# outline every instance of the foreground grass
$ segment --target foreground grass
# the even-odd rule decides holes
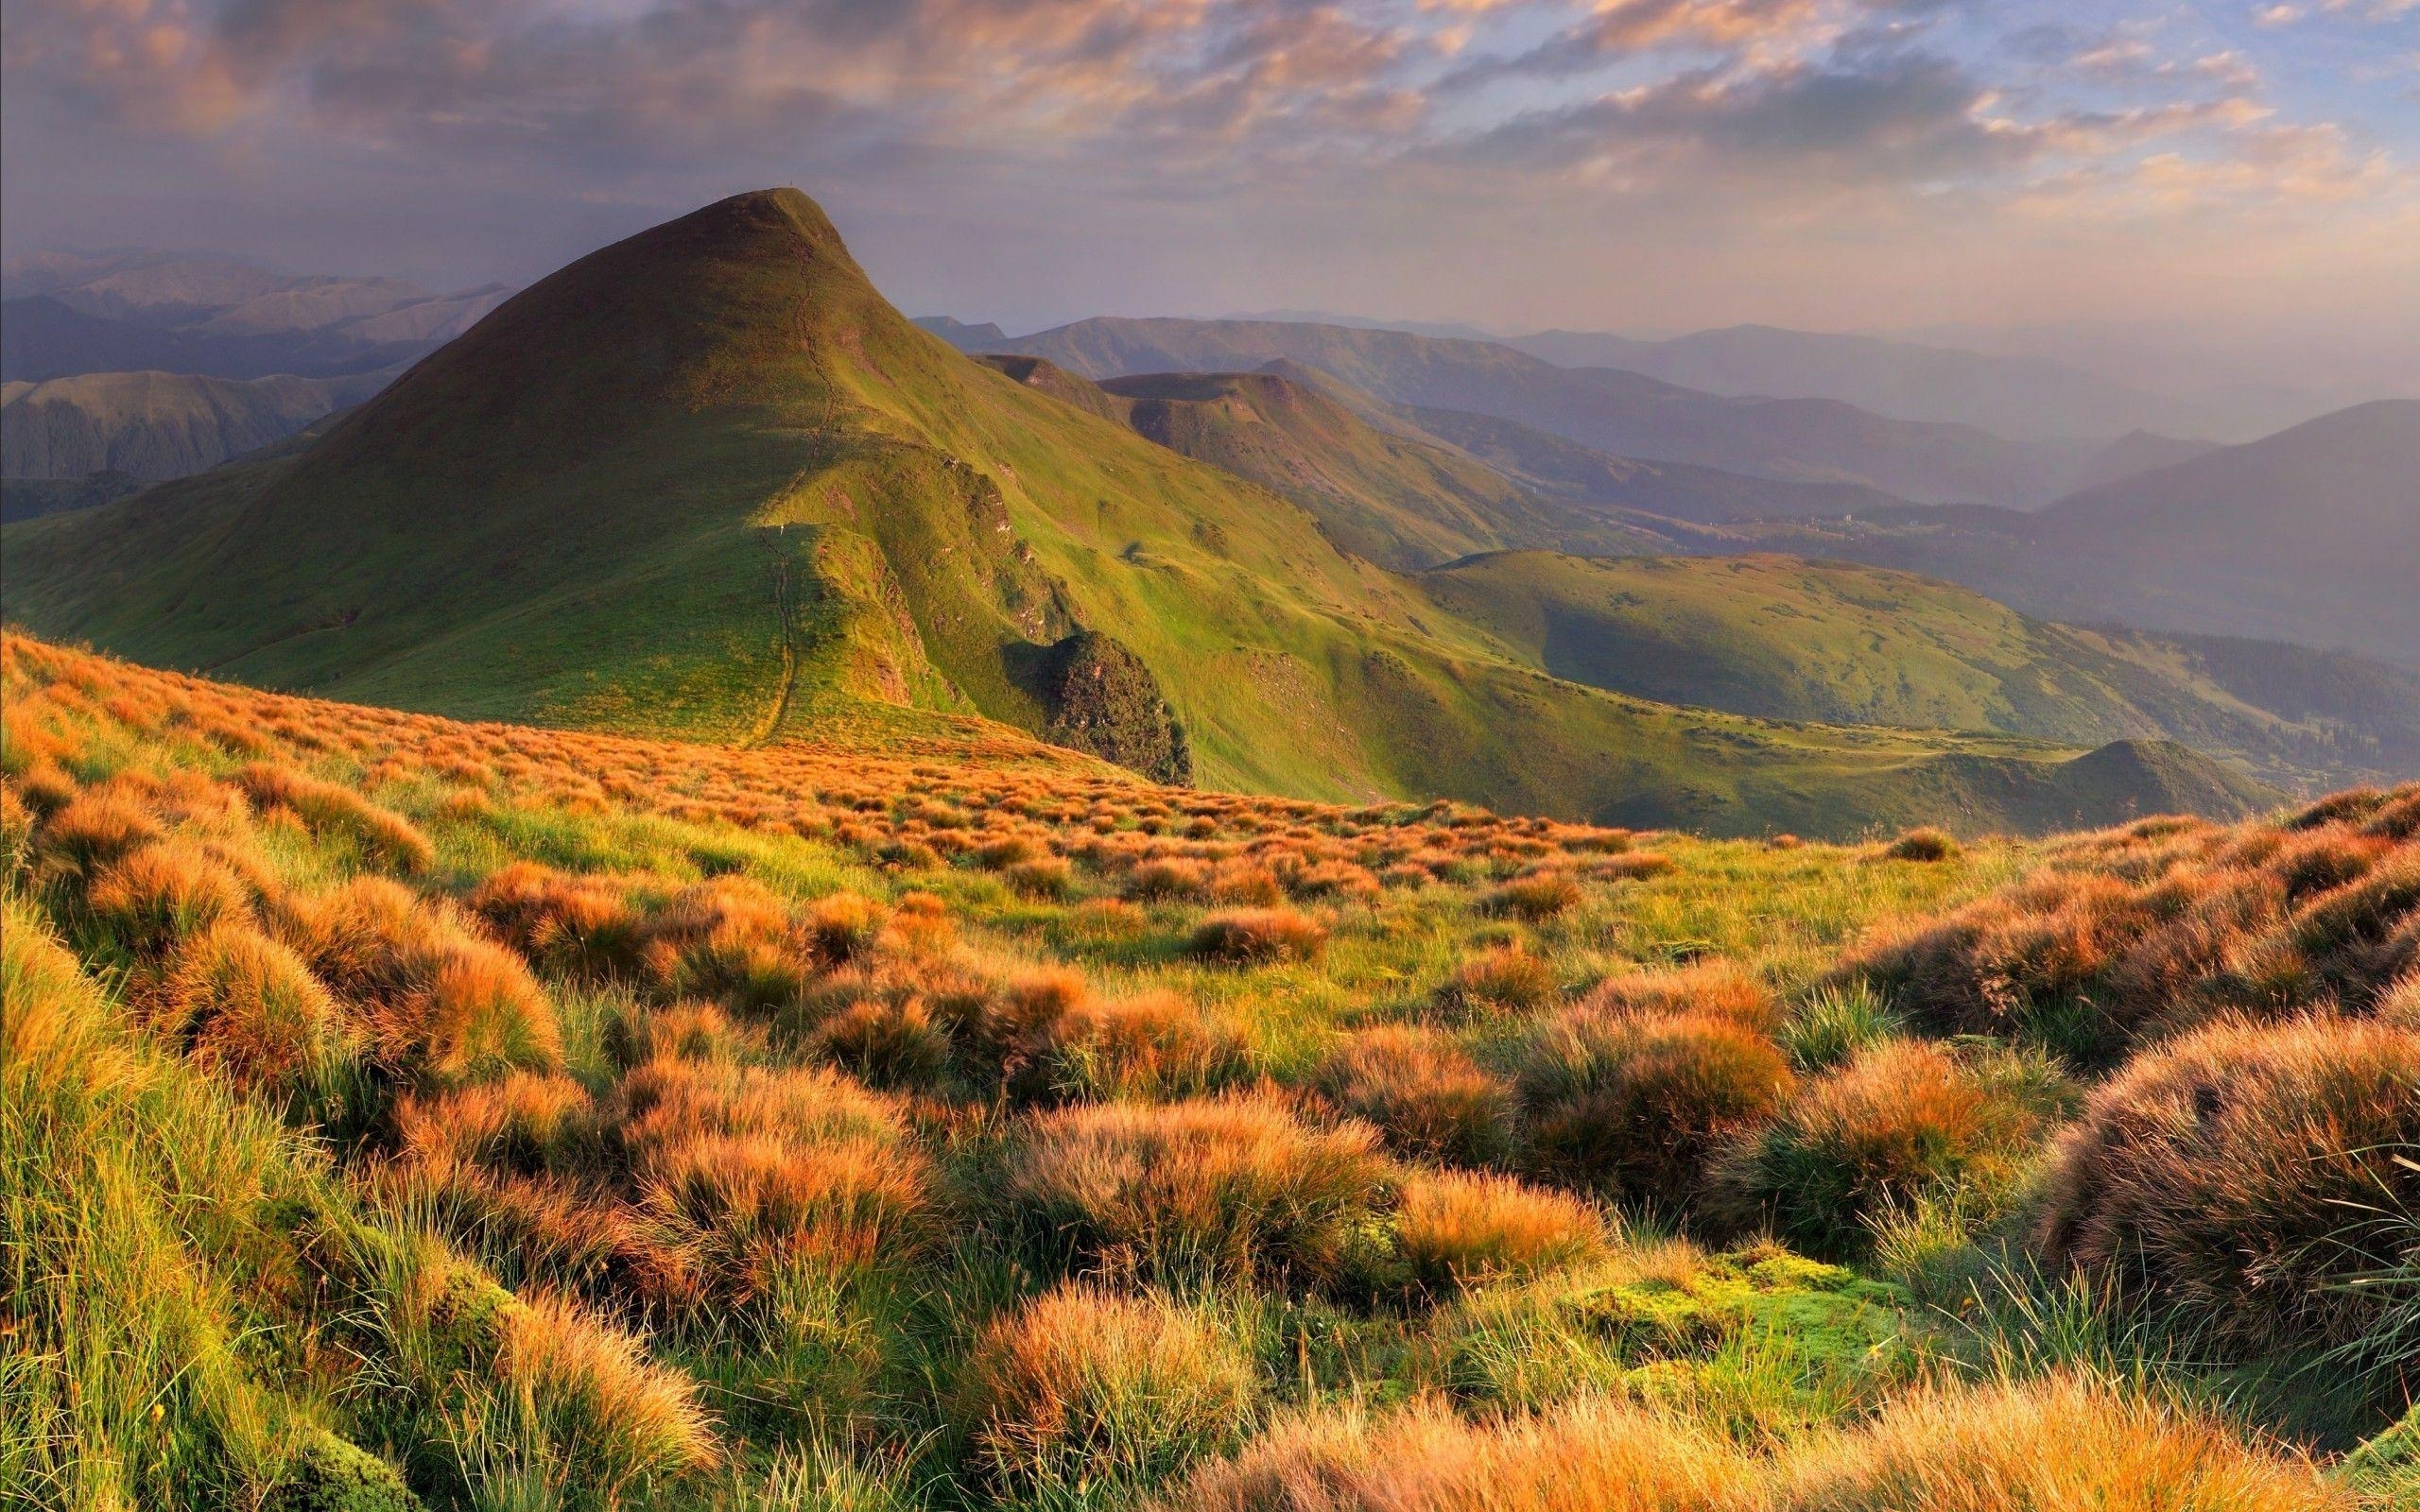
[[[2420,1039],[2411,793],[2338,799],[2280,828],[2158,823],[2068,842],[1806,846],[1598,831],[1444,806],[1353,809],[1162,789],[1032,747],[725,750],[452,723],[216,688],[10,638],[1,758],[9,1054],[0,1097],[8,1350],[0,1486],[38,1504],[289,1507],[1617,1507],[2346,1506],[2400,1494],[2395,1439],[2321,1469],[2407,1408]],[[2191,1269],[2207,1246],[2128,1180],[2224,1206],[2281,1287]],[[2157,1158],[2104,1130],[2256,1083],[2224,1146],[2183,1141]]]

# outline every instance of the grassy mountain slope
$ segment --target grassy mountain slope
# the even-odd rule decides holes
[[[1858,484],[1910,499],[2039,503],[2072,468],[2069,448],[2011,441],[1971,426],[1890,420],[1833,400],[1726,398],[1610,369],[1565,369],[1495,343],[1426,337],[1396,331],[1267,321],[1102,318],[1014,338],[1005,350],[1045,357],[1094,380],[1142,372],[1248,370],[1281,357],[1306,364],[1392,403],[1471,412],[1510,420],[1612,453],[1798,481]]]
[[[1421,584],[1444,608],[1493,631],[1553,675],[1651,699],[1773,718],[1994,730],[2089,745],[2127,739],[2169,739],[2234,757],[2270,780],[2310,790],[2420,771],[2420,680],[2345,658],[2307,658],[2375,674],[2348,695],[2321,702],[2288,691],[2312,669],[2258,679],[2227,672],[2251,661],[2140,634],[2086,629],[2031,620],[1952,583],[1858,565],[1769,556],[1594,560],[1529,551],[1478,556],[1423,575]]]
[[[359,401],[385,384],[385,373],[333,380],[281,375],[249,381],[150,371],[93,373],[32,384],[12,382],[0,390],[0,472],[11,478],[68,478],[112,470],[153,481],[187,475],[292,435],[333,410]]]
[[[786,190],[738,197],[593,254],[523,293],[296,455],[221,470],[93,511],[8,527],[7,612],[40,631],[83,637],[137,659],[409,708],[755,743],[811,736],[854,719],[909,734],[935,715],[978,713],[1100,751],[1151,742],[1173,765],[1179,731],[1156,723],[1164,696],[1204,782],[1319,796],[1454,795],[1537,812],[1819,833],[1921,820],[2033,829],[2106,813],[2065,776],[2072,749],[1997,737],[1799,728],[1676,711],[1542,677],[1396,576],[1339,552],[1298,507],[969,360],[906,321],[874,292],[812,201]],[[2241,801],[2215,771],[2204,796],[2221,812]]]
[[[1124,423],[1150,440],[1261,485],[1304,507],[1340,547],[1393,570],[1415,570],[1476,552],[1512,545],[1543,545],[1583,554],[1617,554],[1658,546],[1662,538],[1594,514],[1543,502],[1489,467],[1431,440],[1369,423],[1326,389],[1273,373],[1139,375],[1093,385],[1040,359],[1009,355],[977,358],[1026,385]]]
[[[2411,592],[2415,563],[2420,563],[2420,401],[2381,401],[2337,412],[2250,443],[2228,447],[2083,491],[2032,516],[1994,509],[1884,510],[1848,522],[1780,522],[1741,533],[1763,549],[1841,557],[1950,577],[2036,614],[2073,621],[2116,621],[2154,630],[2284,640],[2345,648],[2420,664],[2420,595]]]

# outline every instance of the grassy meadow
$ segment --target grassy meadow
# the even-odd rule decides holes
[[[2383,1512],[2420,1496],[2420,789],[2353,792],[2238,826],[2175,818],[2028,842],[1911,831],[1854,845],[1711,839],[1506,816],[1460,803],[1340,805],[1160,786],[991,725],[924,713],[873,742],[710,746],[452,720],[216,685],[12,634],[1,644],[0,1503],[309,1512],[1049,1508],[1191,1512]]]

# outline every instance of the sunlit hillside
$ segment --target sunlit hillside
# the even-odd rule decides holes
[[[1981,1512],[1999,1508],[2384,1512],[2420,1490],[2420,788],[2358,791],[2238,827],[2176,817],[2024,843],[1913,831],[1856,847],[1624,832],[1433,803],[1350,807],[1168,787],[977,720],[920,722],[873,745],[733,748],[446,720],[215,685],[11,634],[0,650],[5,1056],[0,1057],[0,1500],[81,1508],[1082,1508],[1222,1512]]]

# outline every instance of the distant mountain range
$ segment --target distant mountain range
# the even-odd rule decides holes
[[[1567,368],[1617,368],[1719,395],[1836,400],[1896,419],[1961,423],[2014,437],[2095,438],[2132,429],[2190,432],[2209,420],[2192,405],[2141,391],[2059,363],[1854,335],[1745,325],[1651,341],[1598,333],[1553,331],[1506,339],[1503,344]]]
[[[1249,370],[1279,358],[1304,364],[1393,404],[1473,413],[1512,421],[1626,457],[1684,463],[1787,481],[1855,485],[1916,501],[2031,504],[2049,499],[2101,442],[2019,442],[1968,425],[1893,420],[1834,400],[1737,398],[1714,395],[1610,367],[1567,369],[1496,343],[1422,336],[1399,331],[1267,321],[1213,321],[1101,318],[1009,340],[1003,350],[1048,358],[1067,370],[1098,380],[1150,372]]]
[[[392,379],[390,370],[326,380],[287,375],[244,380],[149,371],[91,373],[36,383],[10,382],[0,387],[0,473],[10,479],[66,479],[110,471],[146,481],[159,481],[202,471],[241,454],[284,439],[330,413],[364,399]]]
[[[2071,620],[2115,621],[2153,629],[2257,637],[2349,647],[2420,665],[2420,401],[2394,400],[2358,405],[2246,444],[2221,448],[2083,490],[2034,515],[1993,509],[1896,509],[1851,520],[1776,522],[1734,532],[1735,540],[1756,548],[1844,558],[1946,576],[2032,612]]]
[[[463,332],[510,292],[499,284],[441,297],[399,280],[288,275],[222,259],[129,252],[82,256],[57,254],[11,263],[0,277],[0,379],[35,382],[91,373],[147,370],[228,378],[349,376],[396,367]]]

